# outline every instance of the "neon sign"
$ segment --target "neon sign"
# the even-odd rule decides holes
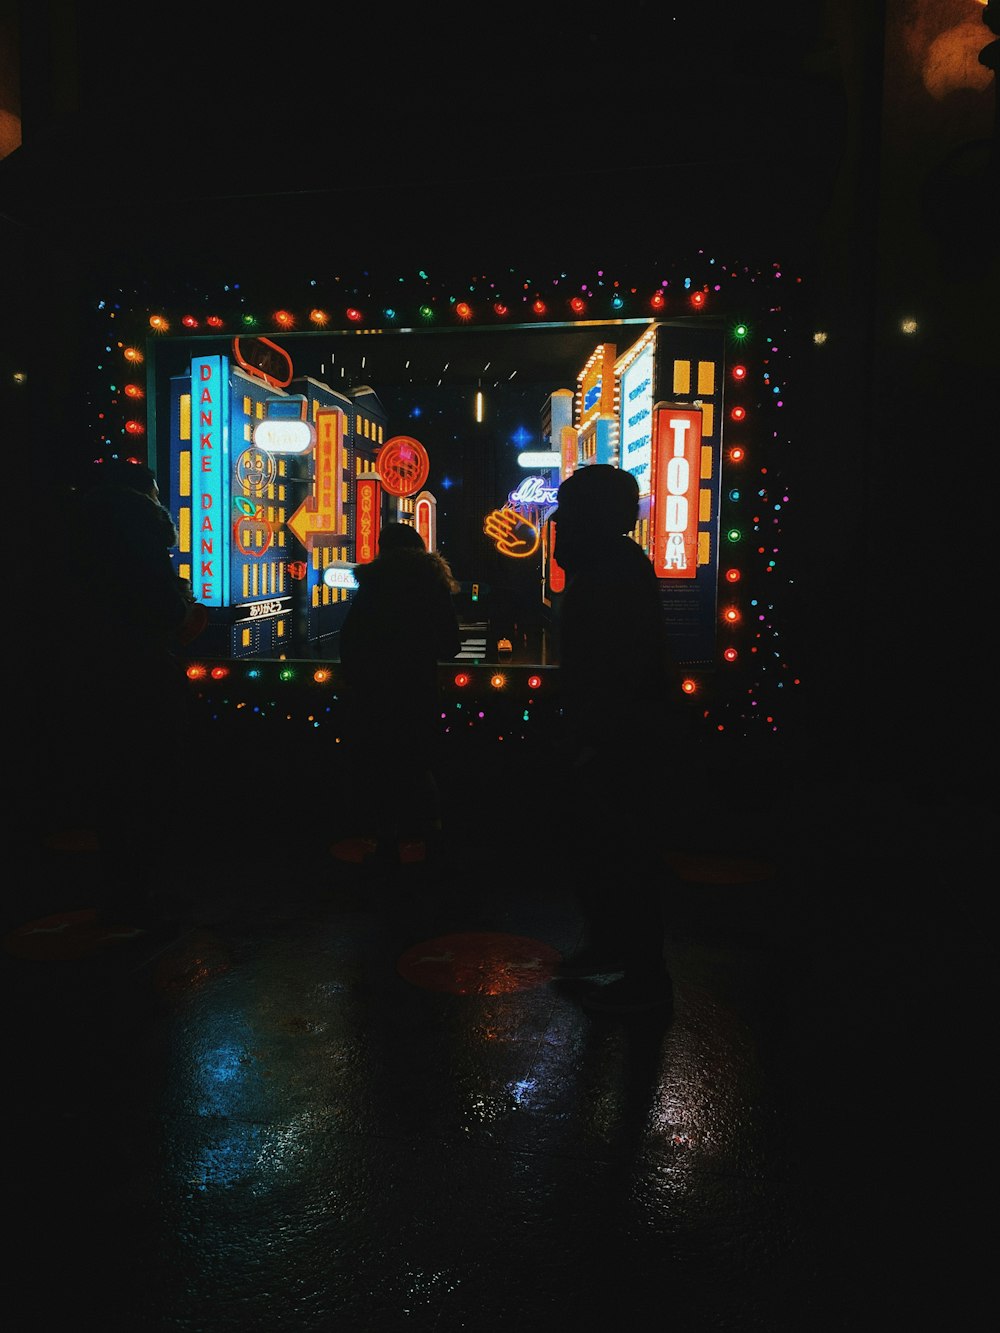
[[[239,366],[250,375],[263,381],[272,387],[283,388],[290,384],[294,373],[291,358],[285,350],[266,337],[236,338],[232,345],[234,358]]]
[[[699,460],[701,449],[701,410],[658,402],[653,410],[653,449],[655,482],[652,519],[653,532],[652,555],[657,577],[695,579],[697,570]]]
[[[192,584],[197,600],[211,608],[228,605],[230,561],[230,526],[223,502],[224,483],[229,471],[230,404],[223,356],[193,357],[191,364],[193,434],[191,479],[192,531]]]
[[[306,453],[313,446],[316,437],[315,430],[311,423],[303,420],[282,420],[268,417],[258,422],[253,430],[253,442],[256,447],[271,454],[285,454],[298,455]]]
[[[317,412],[314,434],[315,448],[313,494],[308,494],[288,520],[288,527],[303,545],[311,551],[317,539],[327,539],[341,530],[342,507],[340,497],[339,477],[345,416],[340,409],[322,409]]]
[[[537,477],[527,477],[520,482],[516,489],[508,493],[508,503],[514,507],[523,506],[554,506],[557,502],[557,495],[558,487],[550,485]]]
[[[414,508],[414,521],[416,530],[430,552],[436,548],[435,518],[435,502],[432,495],[427,492],[422,492],[417,497]]]
[[[356,560],[359,564],[374,561],[380,530],[380,478],[368,474],[357,477],[356,488],[357,514],[356,523]]]
[[[391,438],[380,448],[376,460],[376,467],[385,490],[391,495],[398,497],[406,497],[415,493],[426,483],[429,472],[429,459],[426,449],[419,441],[409,436],[399,435]]]
[[[351,566],[344,563],[335,563],[324,568],[322,575],[323,583],[328,587],[335,589],[356,590],[359,586]]]
[[[235,476],[238,481],[249,493],[260,494],[274,481],[276,474],[276,463],[269,453],[257,448],[247,448],[240,455],[235,464]],[[249,512],[253,512],[252,507]]]
[[[563,480],[574,472],[577,462],[577,451],[578,435],[576,429],[571,426],[563,426],[561,430],[560,451],[561,458],[560,467],[560,475]]]
[[[269,548],[273,539],[273,527],[264,514],[263,509],[258,507],[252,514],[240,514],[233,524],[233,539],[239,552],[244,556],[257,558],[264,555]]]
[[[539,527],[513,508],[506,507],[488,514],[484,522],[483,532],[494,541],[495,547],[500,554],[516,558],[523,558],[531,556],[539,549],[541,535]]]
[[[620,456],[622,468],[636,477],[641,496],[649,495],[651,490],[652,424],[653,392],[653,348],[651,342],[635,358],[622,373],[621,402]]]

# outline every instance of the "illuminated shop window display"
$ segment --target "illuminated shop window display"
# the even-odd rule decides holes
[[[179,530],[175,564],[207,611],[206,628],[183,650],[191,686],[210,713],[338,729],[339,632],[355,589],[354,568],[375,558],[384,522],[409,522],[452,566],[463,633],[462,654],[440,668],[443,731],[475,729],[510,740],[559,715],[558,616],[565,578],[553,554],[557,486],[573,470],[603,462],[629,470],[640,484],[640,514],[632,535],[654,564],[687,698],[707,731],[732,735],[778,733],[799,680],[787,615],[794,575],[783,549],[796,441],[790,423],[795,387],[787,385],[802,283],[775,261],[752,268],[702,255],[654,273],[523,276],[512,269],[459,281],[419,272],[304,279],[280,307],[257,300],[251,281],[206,294],[136,292],[96,298],[95,454],[138,458],[153,467]]]

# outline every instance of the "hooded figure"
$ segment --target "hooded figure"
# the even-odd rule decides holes
[[[458,587],[445,560],[435,552],[428,552],[420,535],[409,524],[387,524],[381,531],[377,559],[355,567],[357,586],[339,637],[349,735],[368,805],[396,803],[401,811],[409,802],[427,807],[417,823],[434,823],[439,817],[437,788],[431,772],[438,702],[438,662],[455,658],[461,647],[460,627],[453,596]],[[391,793],[377,793],[374,788],[388,777]],[[400,823],[385,812],[383,823]]]
[[[633,475],[612,465],[598,464],[580,468],[560,484],[555,519],[555,558],[566,574],[567,584],[559,609],[557,624],[562,687],[569,722],[578,747],[630,752],[638,739],[676,703],[679,680],[669,643],[659,586],[652,564],[639,545],[629,535],[638,520],[639,489]]]
[[[96,465],[78,496],[72,541],[75,572],[72,593],[81,639],[93,650],[154,672],[161,668],[177,644],[177,639],[193,600],[185,583],[177,577],[170,554],[178,539],[172,515],[161,503],[154,472],[142,464],[114,459]]]
[[[672,985],[664,958],[662,834],[664,830],[660,787],[652,775],[677,758],[668,742],[667,720],[678,705],[679,682],[670,651],[658,581],[651,561],[629,534],[638,520],[638,486],[633,475],[608,465],[586,465],[560,484],[555,519],[555,558],[567,575],[558,618],[561,682],[571,743],[569,768],[559,785],[572,805],[560,822],[566,833],[564,869],[582,910],[585,945],[557,968],[557,982],[569,985],[587,1008],[610,1012],[656,1011],[667,1018],[672,1010]],[[600,981],[602,974],[617,974],[616,980]]]
[[[145,465],[114,458],[96,466],[75,496],[67,529],[69,552],[66,568],[67,623],[78,658],[67,697],[64,768],[80,793],[81,817],[93,821],[104,857],[100,909],[118,923],[143,924],[156,918],[158,897],[171,893],[183,827],[181,782],[190,747],[187,683],[177,649],[179,635],[192,608],[190,589],[175,571],[170,552],[178,539],[171,514],[161,503],[154,473]]]

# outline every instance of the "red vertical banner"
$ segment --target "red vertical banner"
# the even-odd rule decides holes
[[[356,490],[356,563],[368,563],[374,560],[377,553],[380,528],[380,509],[381,505],[380,482],[377,476],[368,474],[357,477]]]
[[[557,519],[548,523],[548,585],[551,593],[560,593],[564,590],[566,581],[565,572],[556,560],[555,553]]]
[[[700,409],[660,402],[653,407],[652,557],[656,575],[661,578],[695,579],[697,572],[698,520],[698,499],[700,484],[701,429],[702,419]]]

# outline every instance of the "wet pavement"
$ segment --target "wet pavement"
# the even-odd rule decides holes
[[[51,813],[21,822],[4,917],[7,1325],[19,1331],[81,1327],[173,1333],[321,1333],[527,1329],[824,1330],[992,1328],[992,1087],[995,943],[987,900],[986,808],[908,793],[904,784],[848,781],[713,782],[712,795],[664,847],[663,889],[676,998],[673,1019],[591,1015],[549,981],[553,961],[576,945],[580,926],[569,890],[554,877],[547,837],[512,826],[491,796],[511,775],[462,764],[442,774],[450,830],[443,872],[408,862],[393,879],[329,853],[338,830],[313,824],[300,840],[256,850],[204,846],[179,868],[172,919],[142,935],[101,931],[87,900],[101,873],[101,851]]]

